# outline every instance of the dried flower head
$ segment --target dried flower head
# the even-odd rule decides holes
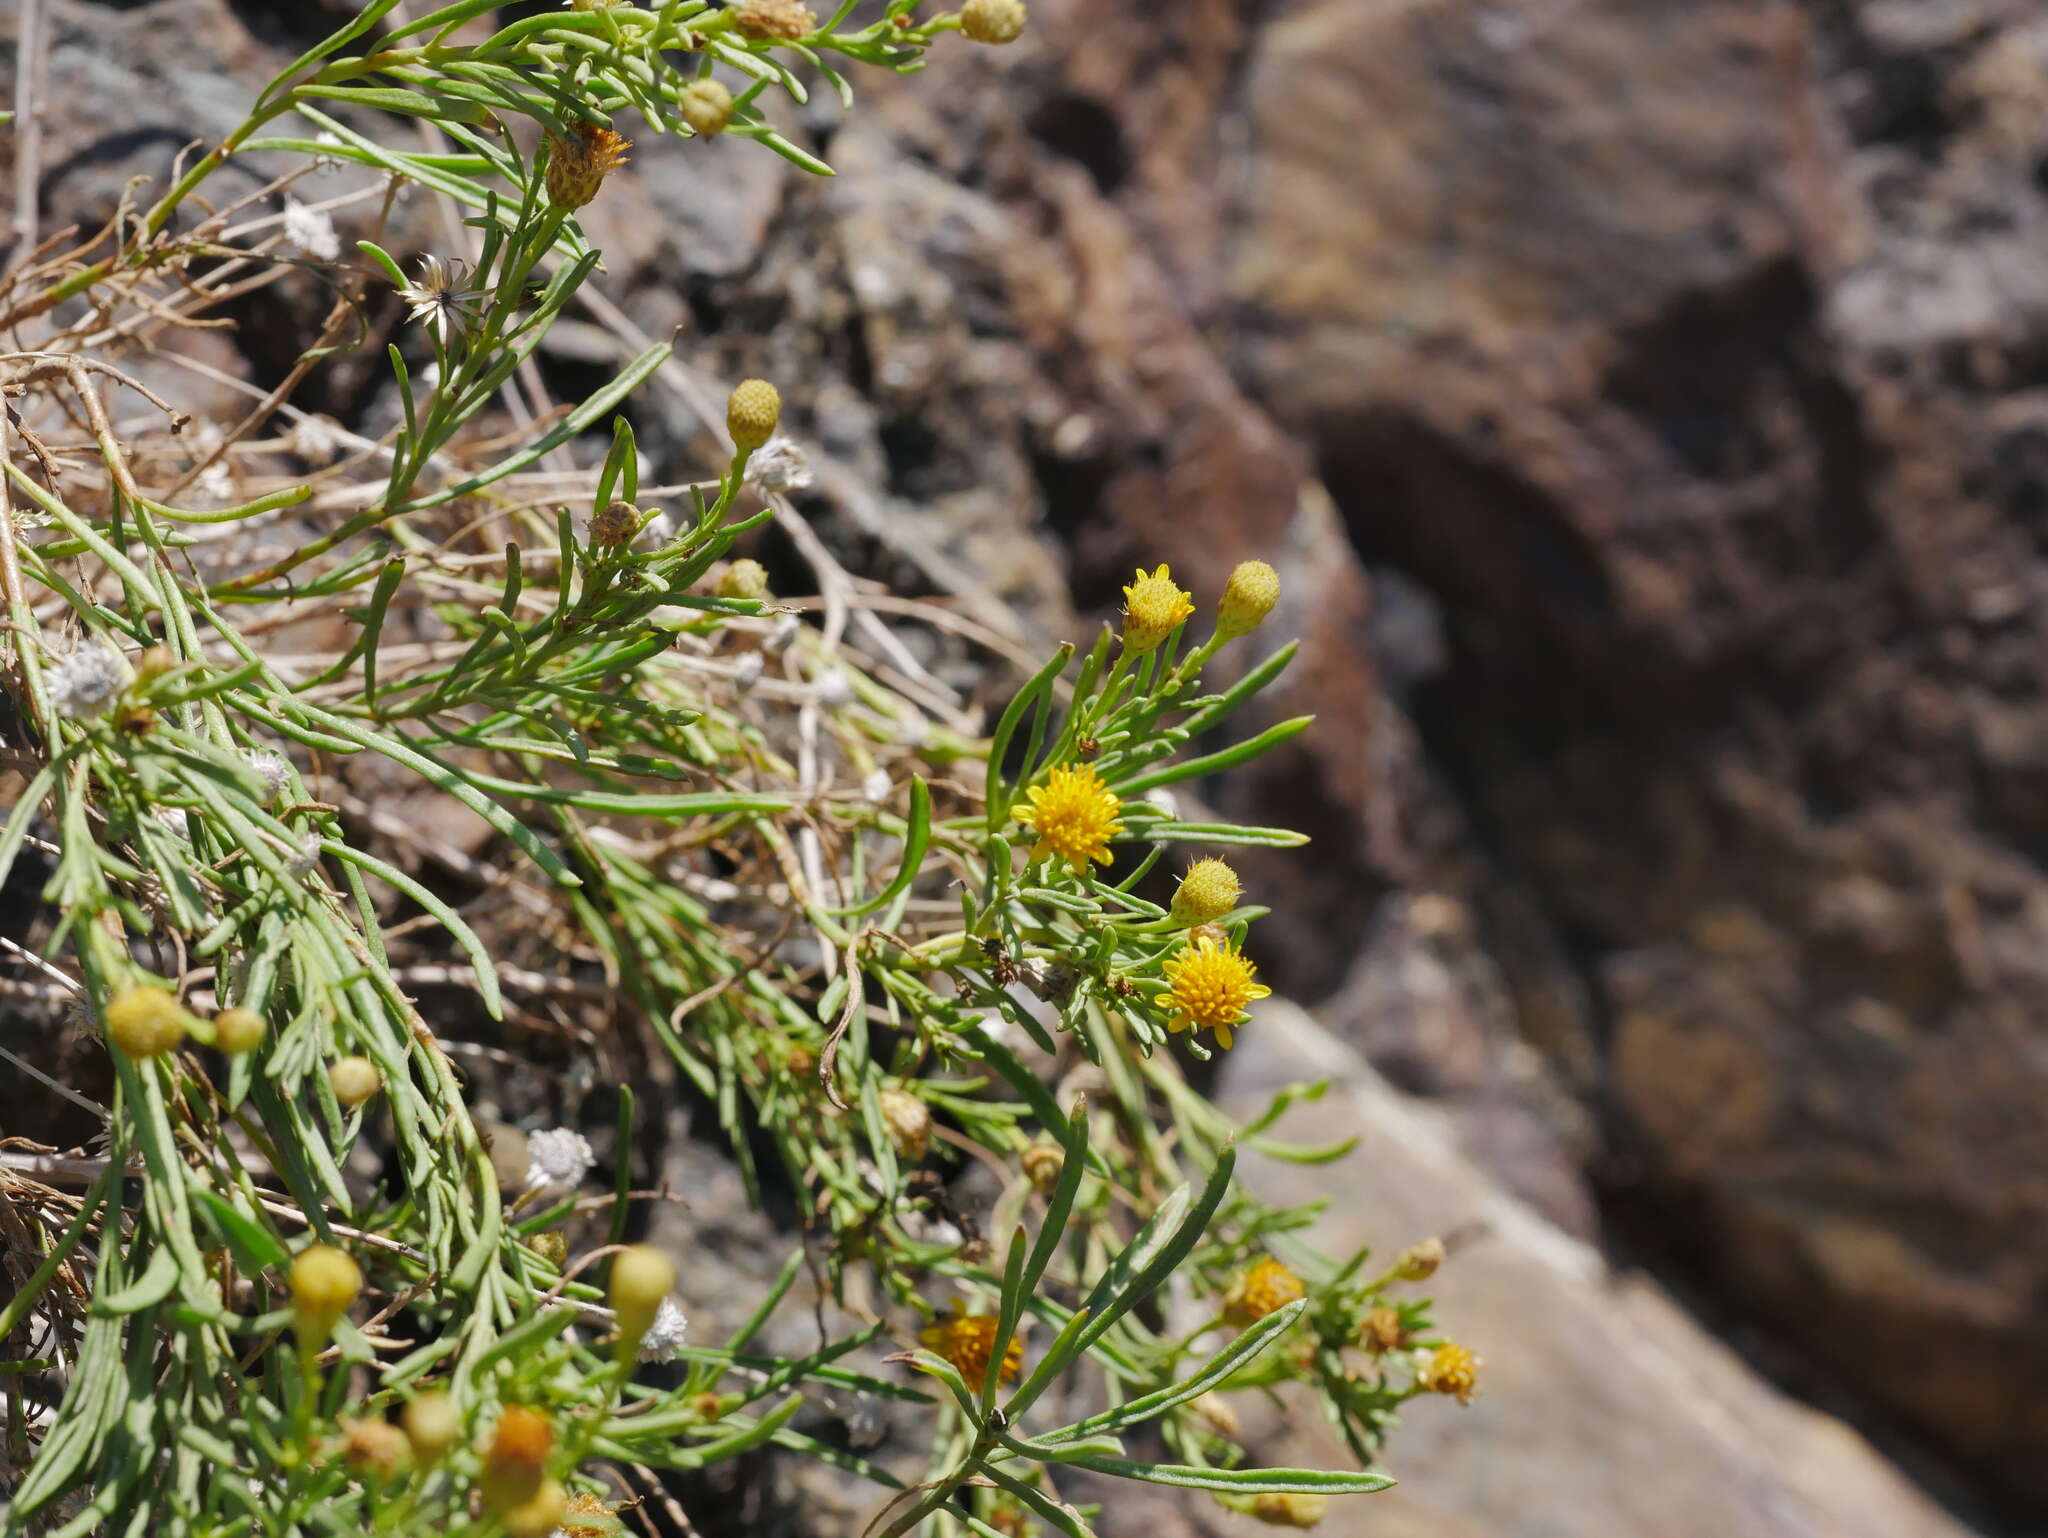
[[[1165,962],[1162,969],[1168,983],[1158,1002],[1177,1012],[1169,1022],[1169,1030],[1211,1029],[1220,1047],[1228,1050],[1233,1043],[1233,1029],[1244,1021],[1250,1002],[1269,996],[1272,990],[1254,981],[1256,967],[1239,952],[1205,935]]]
[[[343,1459],[350,1471],[359,1477],[388,1481],[402,1473],[410,1463],[412,1450],[407,1435],[397,1427],[381,1419],[345,1419],[340,1422]]]
[[[1021,35],[1027,20],[1026,7],[1018,0],[965,0],[960,13],[961,30],[966,37],[976,42],[995,45],[1008,44]]]
[[[325,211],[313,208],[294,198],[287,197],[282,220],[282,232],[286,242],[304,254],[318,261],[334,261],[340,257],[340,240],[333,220]]]
[[[932,1128],[932,1117],[928,1104],[916,1094],[897,1087],[889,1087],[878,1091],[877,1100],[882,1122],[898,1155],[913,1161],[922,1159],[929,1146]]]
[[[636,1346],[652,1326],[661,1305],[673,1290],[676,1278],[675,1266],[666,1254],[648,1244],[628,1247],[613,1258],[609,1275],[609,1300],[615,1316],[621,1342]]]
[[[148,984],[123,990],[106,1003],[103,1014],[107,1036],[129,1059],[144,1060],[175,1050],[183,1039],[191,1017],[169,990]]]
[[[362,1271],[350,1256],[335,1247],[318,1243],[307,1246],[291,1262],[287,1278],[296,1326],[303,1341],[322,1343],[359,1295],[363,1285]]]
[[[1227,640],[1247,633],[1261,624],[1276,604],[1280,591],[1279,579],[1273,568],[1264,562],[1246,561],[1233,568],[1218,608],[1217,631],[1219,636]]]
[[[615,1519],[617,1507],[588,1492],[580,1492],[571,1496],[555,1533],[564,1538],[609,1538],[623,1530]]]
[[[770,597],[769,576],[765,567],[758,561],[744,558],[732,561],[719,576],[715,589],[716,597],[761,601]]]
[[[469,268],[463,262],[430,255],[421,257],[419,276],[414,282],[403,286],[398,292],[409,307],[409,318],[423,325],[444,349],[450,345],[452,337],[476,321],[484,291],[469,286]]]
[[[1194,863],[1183,877],[1172,901],[1171,916],[1176,923],[1191,926],[1211,923],[1224,917],[1236,909],[1242,896],[1242,888],[1236,872],[1222,859],[1206,858]]]
[[[691,81],[682,91],[679,108],[683,120],[696,134],[708,136],[721,133],[730,125],[733,109],[733,98],[728,88],[716,79],[705,77]]]
[[[816,19],[810,9],[796,0],[741,0],[730,8],[733,30],[745,37],[756,40],[793,40],[806,36],[817,29]]]
[[[1399,1312],[1390,1306],[1380,1305],[1369,1311],[1360,1323],[1359,1344],[1375,1356],[1403,1348],[1407,1342],[1407,1332]]]
[[[1124,612],[1123,643],[1126,652],[1143,655],[1158,647],[1194,612],[1191,594],[1179,588],[1172,580],[1169,567],[1163,563],[1149,576],[1140,567],[1133,582],[1123,588],[1126,601]]]
[[[1412,1283],[1426,1280],[1436,1272],[1446,1256],[1445,1246],[1441,1238],[1431,1237],[1407,1248],[1396,1259],[1393,1270],[1399,1280]]]
[[[1268,1492],[1259,1493],[1253,1497],[1249,1509],[1250,1514],[1267,1525],[1309,1529],[1318,1525],[1326,1514],[1327,1496],[1310,1492]]]
[[[290,787],[290,764],[280,753],[268,748],[258,748],[245,751],[243,760],[262,782],[265,799],[273,802],[284,795]]]
[[[218,1013],[212,1021],[214,1044],[221,1052],[234,1055],[247,1053],[258,1049],[266,1034],[266,1024],[262,1017],[254,1011],[244,1007],[232,1007]]]
[[[687,1318],[679,1303],[672,1297],[664,1297],[658,1305],[653,1319],[639,1343],[638,1356],[640,1361],[649,1363],[671,1359],[685,1342]]]
[[[606,176],[625,162],[632,142],[609,128],[583,120],[571,125],[568,135],[547,134],[550,154],[544,180],[551,205],[566,212],[583,208],[596,197]]]
[[[1416,1374],[1416,1384],[1424,1390],[1453,1397],[1462,1405],[1468,1405],[1476,1393],[1478,1373],[1483,1361],[1467,1348],[1453,1342],[1446,1342],[1436,1348]]]
[[[526,1147],[529,1163],[524,1180],[527,1188],[572,1187],[580,1184],[594,1166],[595,1154],[587,1138],[572,1128],[559,1127],[531,1133],[528,1137]]]
[[[1102,781],[1092,765],[1053,767],[1044,785],[1031,787],[1026,794],[1029,805],[1013,811],[1014,820],[1036,832],[1038,841],[1031,858],[1052,857],[1070,862],[1078,874],[1085,874],[1091,862],[1111,864],[1110,842],[1123,832],[1120,801]]]
[[[806,452],[795,440],[778,434],[767,442],[748,460],[747,475],[760,490],[768,494],[787,495],[810,488],[815,480]]]
[[[773,436],[780,421],[781,401],[778,389],[769,381],[757,378],[744,380],[735,387],[729,396],[727,419],[729,433],[737,449],[743,453],[750,453],[763,445]]]
[[[1225,1298],[1225,1318],[1242,1329],[1305,1296],[1305,1285],[1300,1277],[1284,1264],[1270,1257],[1264,1257],[1235,1277]]]
[[[626,544],[638,533],[640,522],[637,510],[627,502],[615,501],[593,514],[588,526],[588,538],[591,545],[598,548],[615,548]]]
[[[344,1107],[355,1109],[373,1099],[383,1087],[383,1078],[375,1065],[366,1057],[351,1055],[336,1060],[329,1068],[329,1081],[336,1098]]]
[[[430,1391],[419,1395],[408,1404],[402,1416],[402,1425],[414,1455],[422,1464],[431,1464],[443,1456],[461,1440],[463,1430],[461,1411],[453,1398],[444,1392]]]
[[[71,654],[52,666],[43,677],[51,711],[61,719],[88,720],[101,716],[128,686],[133,674],[126,657],[115,647],[94,635],[81,641]]]
[[[919,1342],[954,1366],[970,1386],[978,1390],[985,1382],[1001,1320],[995,1315],[969,1314],[963,1301],[956,1296],[953,1300],[954,1315],[924,1328],[919,1334]],[[1023,1356],[1022,1343],[1013,1335],[1005,1350],[999,1370],[999,1382],[1011,1382],[1020,1374]]]

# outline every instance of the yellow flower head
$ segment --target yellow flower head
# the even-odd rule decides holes
[[[595,198],[606,176],[624,162],[632,142],[610,129],[588,122],[573,123],[567,136],[548,134],[550,153],[545,179],[550,204],[559,209],[572,211],[583,207]]]
[[[1182,879],[1171,904],[1171,916],[1175,922],[1192,927],[1213,922],[1227,915],[1237,907],[1242,895],[1242,887],[1235,871],[1222,859],[1206,858],[1193,864]]]
[[[1164,963],[1163,970],[1168,984],[1159,1001],[1178,1012],[1169,1023],[1169,1030],[1212,1029],[1221,1048],[1229,1049],[1233,1041],[1233,1028],[1243,1022],[1250,1002],[1270,996],[1270,989],[1253,981],[1256,967],[1237,950],[1224,947],[1205,935]]]
[[[1305,1296],[1305,1285],[1300,1277],[1279,1261],[1266,1256],[1235,1278],[1225,1300],[1225,1318],[1240,1328],[1247,1327]]]
[[[1278,575],[1270,565],[1257,561],[1242,562],[1232,570],[1218,608],[1217,633],[1226,640],[1248,633],[1261,624],[1276,604],[1281,590]]]
[[[1168,565],[1162,564],[1149,576],[1139,567],[1134,582],[1124,587],[1125,598],[1123,642],[1126,651],[1133,654],[1149,653],[1169,637],[1194,611],[1191,594],[1179,588],[1172,580]]]
[[[145,985],[124,989],[104,1006],[104,1023],[108,1036],[126,1056],[136,1060],[152,1057],[174,1050],[183,1040],[190,1017],[170,991],[159,987]]]
[[[311,1341],[322,1342],[360,1294],[363,1284],[362,1272],[353,1259],[335,1247],[316,1243],[305,1248],[291,1261],[287,1277],[296,1322],[301,1334]]]
[[[1031,804],[1014,812],[1015,819],[1039,835],[1033,859],[1049,854],[1072,863],[1077,873],[1086,873],[1090,861],[1110,864],[1109,842],[1124,831],[1119,818],[1121,802],[1102,782],[1092,766],[1054,767],[1043,786],[1034,786],[1026,793]]]
[[[996,1315],[967,1314],[963,1300],[954,1297],[954,1317],[940,1320],[920,1331],[919,1342],[954,1366],[970,1386],[978,1390],[985,1382],[1000,1321]],[[999,1383],[1014,1381],[1022,1370],[1023,1346],[1013,1333],[1000,1364]]]
[[[738,450],[748,454],[764,445],[774,434],[780,420],[781,400],[778,389],[770,382],[755,377],[740,382],[729,395],[727,421],[729,434]]]
[[[1472,1351],[1461,1345],[1447,1342],[1437,1347],[1417,1374],[1416,1382],[1424,1390],[1453,1397],[1462,1405],[1468,1405],[1476,1392],[1478,1371],[1483,1362]]]
[[[1397,1310],[1381,1304],[1367,1313],[1360,1326],[1359,1342],[1369,1352],[1377,1356],[1402,1347],[1407,1343],[1407,1331]]]

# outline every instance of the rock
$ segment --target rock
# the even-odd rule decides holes
[[[1365,1243],[1384,1256],[1433,1233],[1453,1236],[1451,1257],[1429,1284],[1440,1326],[1484,1357],[1480,1393],[1468,1409],[1430,1399],[1409,1406],[1388,1457],[1397,1486],[1374,1496],[1335,1501],[1321,1532],[1471,1538],[1534,1538],[1538,1535],[1787,1538],[1963,1538],[1965,1531],[1843,1424],[1786,1398],[1684,1314],[1652,1280],[1609,1268],[1596,1253],[1505,1192],[1459,1151],[1454,1122],[1433,1107],[1401,1094],[1301,1010],[1269,999],[1230,1056],[1221,1091],[1227,1107],[1250,1115],[1284,1084],[1315,1077],[1334,1081],[1324,1100],[1292,1111],[1277,1134],[1311,1143],[1357,1135],[1360,1144],[1344,1163],[1325,1171],[1253,1157],[1245,1162],[1253,1185],[1278,1204],[1311,1200],[1336,1188],[1364,1192],[1363,1200],[1332,1205],[1312,1237],[1334,1253]],[[1312,1416],[1283,1423],[1266,1416],[1256,1451],[1262,1462],[1346,1466],[1341,1444]],[[1197,1531],[1243,1532],[1214,1511],[1196,1515]],[[1105,1537],[1141,1527],[1104,1524]]]

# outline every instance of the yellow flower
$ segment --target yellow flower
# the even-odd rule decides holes
[[[1242,893],[1240,881],[1233,869],[1222,859],[1209,858],[1195,862],[1183,877],[1171,904],[1171,916],[1176,923],[1193,926],[1209,923],[1227,915],[1238,906]]]
[[[1014,812],[1015,819],[1039,835],[1032,859],[1049,853],[1072,863],[1077,873],[1086,873],[1090,861],[1110,864],[1109,842],[1124,831],[1119,818],[1121,804],[1102,782],[1091,765],[1053,768],[1045,785],[1033,787],[1026,793],[1031,805]]]
[[[1407,1332],[1400,1315],[1395,1309],[1381,1304],[1368,1312],[1360,1325],[1359,1342],[1369,1352],[1377,1356],[1402,1347],[1407,1344]]]
[[[1171,579],[1169,567],[1162,563],[1150,576],[1139,567],[1134,582],[1123,589],[1126,598],[1123,642],[1126,652],[1142,655],[1156,648],[1194,612],[1191,594],[1179,588]]]
[[[918,1341],[954,1366],[972,1388],[980,1389],[986,1378],[1000,1321],[996,1315],[967,1314],[963,1300],[954,1297],[954,1318],[940,1320],[920,1331]],[[1005,1349],[999,1372],[999,1382],[1015,1381],[1022,1368],[1023,1346],[1014,1334]]]
[[[728,431],[737,449],[748,454],[760,447],[772,437],[779,423],[781,400],[779,392],[771,382],[757,378],[744,380],[733,389],[728,400]]]
[[[1272,990],[1253,981],[1256,968],[1239,951],[1220,946],[1206,935],[1163,964],[1168,985],[1158,1001],[1178,1012],[1169,1023],[1169,1030],[1212,1029],[1221,1048],[1231,1048],[1234,1028],[1245,1020],[1248,1003],[1269,996]]]
[[[1423,1390],[1454,1397],[1462,1405],[1468,1405],[1476,1392],[1478,1371],[1483,1362],[1466,1347],[1450,1342],[1438,1346],[1417,1374],[1416,1381]]]
[[[1227,1320],[1241,1328],[1247,1327],[1305,1296],[1305,1286],[1301,1278],[1279,1261],[1266,1256],[1238,1275],[1226,1296],[1224,1313]]]
[[[1227,640],[1247,633],[1261,624],[1275,605],[1280,593],[1279,579],[1273,568],[1264,562],[1248,561],[1233,568],[1218,608],[1217,632],[1220,637]]]
[[[568,137],[549,133],[550,156],[544,177],[550,203],[558,209],[571,211],[582,208],[594,199],[607,175],[626,161],[625,152],[632,143],[614,131],[589,122],[572,123]]]

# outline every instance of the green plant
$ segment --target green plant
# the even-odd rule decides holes
[[[46,334],[0,362],[20,409],[6,426],[0,564],[19,789],[0,835],[0,877],[34,844],[51,862],[52,927],[31,959],[110,1040],[107,1146],[71,1196],[39,1149],[4,1188],[28,1281],[0,1311],[8,1397],[9,1531],[219,1534],[614,1531],[604,1470],[697,1470],[771,1443],[864,1474],[889,1491],[882,1532],[1087,1531],[1058,1488],[1065,1468],[1205,1490],[1273,1521],[1312,1520],[1314,1497],[1379,1489],[1372,1463],[1397,1405],[1442,1385],[1425,1303],[1391,1296],[1415,1271],[1323,1259],[1299,1238],[1314,1212],[1268,1208],[1233,1179],[1236,1146],[1316,1161],[1270,1135],[1298,1091],[1236,1129],[1182,1076],[1175,1053],[1207,1057],[1262,992],[1241,949],[1259,910],[1212,858],[1186,902],[1161,906],[1140,888],[1173,846],[1297,845],[1287,831],[1182,820],[1156,791],[1243,763],[1309,723],[1199,751],[1293,656],[1285,646],[1216,691],[1203,671],[1273,606],[1271,570],[1244,569],[1209,640],[1184,651],[1192,603],[1164,566],[1133,584],[1125,630],[1039,667],[982,740],[818,549],[819,626],[774,601],[735,543],[792,512],[764,473],[780,397],[757,380],[734,394],[730,459],[701,481],[653,487],[621,403],[651,379],[719,421],[657,345],[580,403],[503,440],[482,429],[520,392],[543,334],[590,290],[599,261],[573,219],[621,160],[623,112],[658,133],[739,135],[822,172],[760,114],[760,97],[854,62],[907,71],[962,20],[892,0],[858,31],[849,0],[822,24],[788,3],[579,4],[469,38],[492,5],[468,0],[380,33],[393,0],[378,0],[267,86],[241,129],[89,244],[22,268],[0,290],[0,321]],[[509,1195],[432,1019],[415,1005],[376,894],[392,891],[442,935],[481,1011],[501,1019],[518,932],[378,853],[344,800],[367,761],[484,819],[516,863],[486,880],[592,958],[615,1016],[644,1023],[722,1124],[749,1186],[798,1191],[812,1236],[722,1344],[686,1344],[660,1259],[619,1245],[638,1221],[623,1152],[640,1107],[622,1088],[616,1194],[579,1203],[588,1145],[556,1133]],[[121,368],[156,318],[201,316],[242,286],[304,268],[333,287],[329,324],[243,420],[181,449],[182,418]],[[281,195],[312,161],[365,167],[372,197],[420,186],[466,212],[475,256],[405,265],[366,239],[363,264],[290,256],[266,219],[236,243],[245,199],[180,225],[223,160],[264,151],[301,158],[258,196]],[[419,328],[387,353],[400,420],[376,440],[306,417],[289,398],[312,369],[361,341],[377,283],[398,289]],[[1247,1468],[1217,1394],[1306,1384],[1368,1472]],[[817,1390],[908,1401],[930,1426],[930,1468],[912,1485],[804,1420]],[[936,1132],[1010,1173],[985,1239],[933,1224],[921,1182]],[[811,1259],[825,1296],[874,1295],[873,1317],[798,1358],[750,1350]],[[119,430],[104,402],[118,388],[142,392],[170,433]],[[33,1436],[20,1382],[36,1372],[62,1383],[62,1404]],[[1049,1088],[1031,1054],[1090,1065],[1087,1096]],[[867,1347],[915,1339],[905,1376],[847,1364]],[[587,471],[543,463],[610,423],[609,447]],[[279,654],[283,626],[346,637],[323,656]],[[969,35],[1005,41],[1022,8],[982,5]],[[365,1188],[348,1163],[364,1146],[390,1149],[390,1176]],[[392,114],[439,134],[431,150],[385,143]],[[1035,1426],[1054,1385],[1097,1408]],[[264,481],[258,445],[320,466]],[[935,1284],[977,1301],[936,1323]],[[1166,1459],[1134,1458],[1130,1432],[1159,1440]],[[912,605],[901,623],[959,623]],[[680,1366],[650,1382],[642,1354]]]

